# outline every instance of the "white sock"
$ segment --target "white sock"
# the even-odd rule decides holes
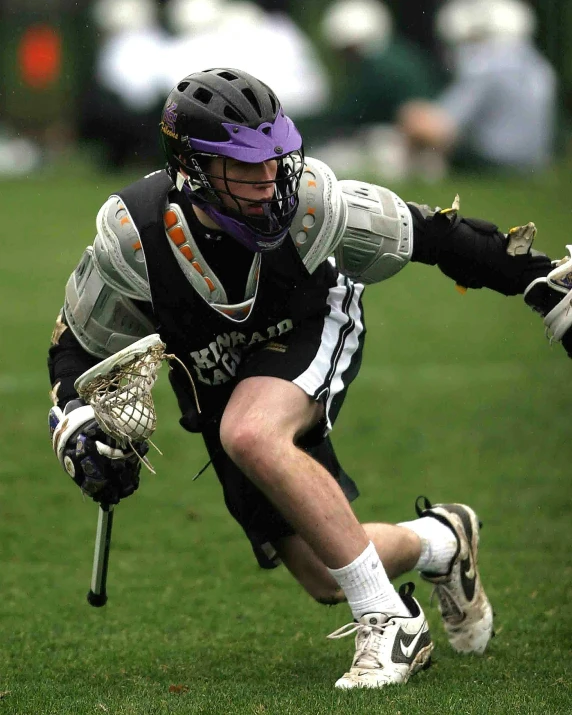
[[[380,613],[394,615],[411,615],[391,583],[387,575],[373,543],[370,541],[365,550],[352,562],[347,566],[337,569],[328,569],[344,593],[354,616],[356,620],[368,613]]]
[[[445,574],[448,570],[452,560],[456,553],[458,546],[457,538],[451,529],[434,517],[426,516],[412,521],[399,523],[398,525],[409,529],[418,535],[421,541],[421,554],[419,560],[414,568],[420,571],[438,574]]]

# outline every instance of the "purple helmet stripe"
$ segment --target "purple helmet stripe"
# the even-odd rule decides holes
[[[196,139],[189,137],[189,145],[191,149],[224,156],[248,163],[257,163],[270,160],[300,149],[302,145],[301,136],[290,118],[279,112],[273,123],[265,122],[255,129],[232,123],[222,123],[229,134],[229,140],[225,142],[213,142]]]

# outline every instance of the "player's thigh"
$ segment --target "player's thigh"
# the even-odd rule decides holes
[[[256,433],[260,438],[268,437],[293,439],[311,429],[320,419],[324,409],[299,387],[293,383],[283,379],[266,376],[258,376],[245,379],[236,386],[225,409],[221,423],[221,437],[224,441],[225,435],[239,431],[248,431]]]
[[[349,386],[358,373],[361,363],[365,333],[360,292],[355,290],[355,285],[337,286],[331,291],[331,304],[323,314],[312,316],[290,331],[285,333],[251,353],[240,367],[237,386],[229,404],[232,411],[226,414],[238,420],[242,414],[249,414],[253,419],[266,420],[267,429],[272,425],[293,435],[306,434],[311,442],[319,442],[330,431],[344,400]],[[260,380],[260,378],[275,378],[276,382]]]

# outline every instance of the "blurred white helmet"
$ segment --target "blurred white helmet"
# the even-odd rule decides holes
[[[170,0],[166,9],[166,19],[171,30],[178,35],[190,35],[225,29],[235,29],[239,31],[256,26],[265,16],[265,12],[255,3],[248,0]]]
[[[536,26],[535,16],[531,7],[521,0],[450,0],[438,11],[436,19],[436,32],[441,39],[450,44],[456,44],[468,42],[490,37],[529,37],[534,33]]]
[[[127,30],[135,31],[154,27],[157,22],[157,9],[153,0],[97,0],[92,9],[94,19],[100,29],[105,33],[113,34]]]
[[[170,29],[177,34],[193,34],[211,30],[221,22],[227,4],[226,0],[170,0],[166,7],[166,20]]]
[[[363,47],[372,43],[385,44],[391,36],[393,25],[390,13],[386,6],[378,0],[335,0],[326,10],[321,23],[321,30],[324,37],[331,46],[341,49],[352,46]]]
[[[249,0],[234,0],[231,2],[227,2],[224,15],[224,24],[232,29],[235,28],[239,31],[242,29],[250,29],[255,27],[266,18],[267,14],[259,5]]]

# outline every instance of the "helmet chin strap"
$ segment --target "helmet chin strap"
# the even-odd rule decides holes
[[[265,203],[262,207],[264,216],[269,222],[273,228],[277,227],[277,223],[276,217],[272,214],[271,210],[270,203]]]
[[[177,172],[176,180],[175,184],[178,191],[181,192],[187,178],[181,171]]]
[[[186,173],[180,169],[178,169],[176,177],[175,184],[178,191],[182,191],[184,184],[188,183],[192,191],[196,191],[197,189],[206,188],[212,190],[212,188],[206,177],[202,176],[202,181],[195,181]]]

